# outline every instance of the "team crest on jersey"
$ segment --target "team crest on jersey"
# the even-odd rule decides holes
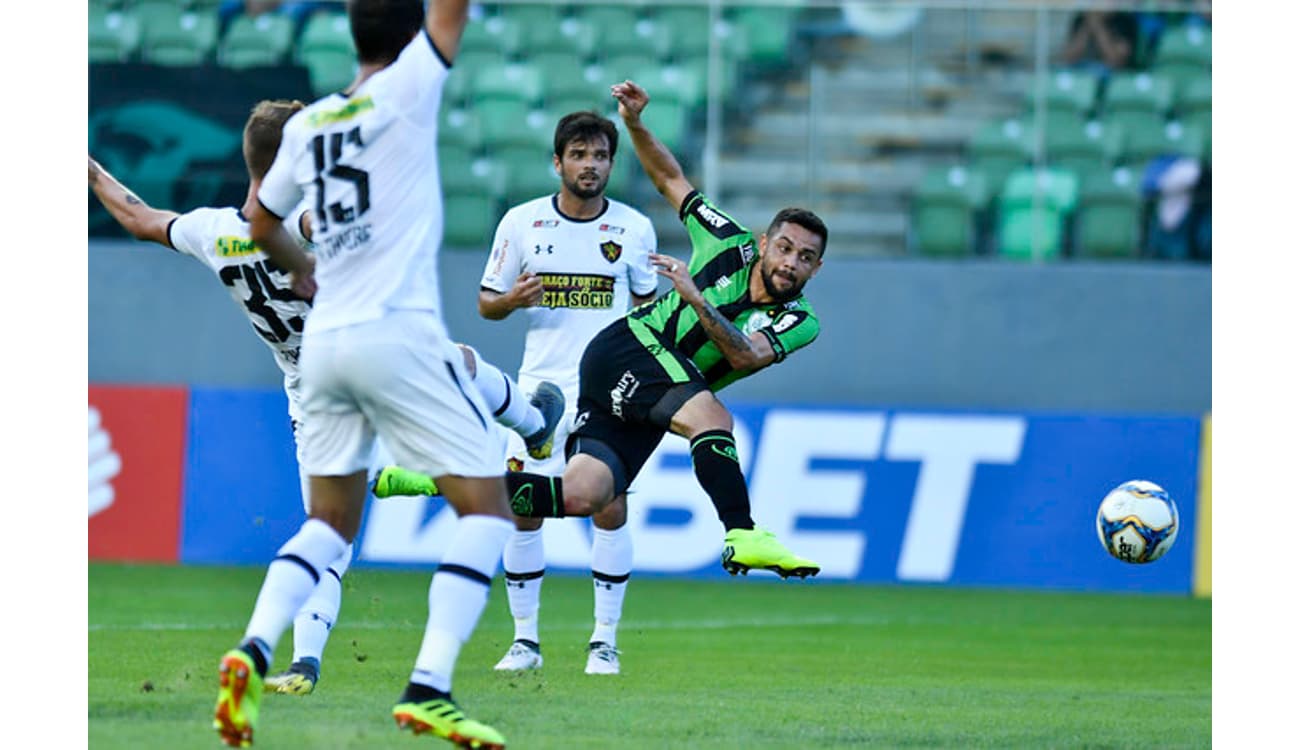
[[[517,457],[512,456],[508,458],[506,463],[508,471],[515,472],[522,472],[524,469],[524,464],[523,460]]]
[[[622,250],[622,246],[611,239],[600,244],[600,248],[603,255],[608,262],[613,263],[620,258]]]
[[[624,228],[619,226],[607,224],[601,224],[598,228],[599,231],[605,232],[609,232],[613,234],[618,234],[620,235],[624,233]]]
[[[532,228],[553,228],[558,227],[560,222],[557,220],[546,220],[541,219],[533,221]]]

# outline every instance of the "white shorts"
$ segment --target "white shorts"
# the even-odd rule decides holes
[[[300,369],[303,391],[302,468],[312,476],[343,476],[372,468],[377,435],[398,465],[436,477],[450,474],[469,477],[501,476],[503,472],[496,440],[490,437],[492,417],[465,370],[461,352],[448,338],[442,325],[431,313],[419,311],[396,311],[379,320],[307,334],[303,342]]]
[[[504,430],[508,434],[507,465],[511,470],[558,477],[563,475],[566,464],[564,447],[572,428],[576,413],[576,408],[570,408],[566,404],[566,410],[556,429],[552,454],[548,459],[540,460],[534,459],[528,454],[524,440],[518,433],[512,430]]]

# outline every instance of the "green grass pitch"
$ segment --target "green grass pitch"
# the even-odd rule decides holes
[[[1188,597],[1008,591],[911,586],[860,586],[820,581],[781,581],[765,573],[713,583],[633,577],[620,630],[621,676],[583,675],[592,608],[591,579],[553,575],[545,581],[541,617],[544,670],[512,676],[491,670],[512,639],[512,628],[499,575],[481,623],[459,659],[454,693],[470,715],[498,727],[513,749],[635,748],[1191,748],[1211,746],[1211,602]],[[239,640],[265,569],[91,564],[88,573],[88,737],[90,748],[220,748],[210,725],[219,656]],[[306,697],[266,695],[254,746],[266,748],[406,748],[450,744],[397,731],[389,712],[407,678],[424,628],[429,572],[360,569],[345,575],[343,611],[327,650],[318,692]],[[289,663],[293,636],[285,632],[274,666]]]

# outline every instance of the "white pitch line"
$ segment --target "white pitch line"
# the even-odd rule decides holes
[[[706,619],[660,620],[641,621],[624,618],[620,624],[622,631],[653,630],[673,631],[694,630],[718,630],[743,628],[854,626],[881,626],[896,624],[924,622],[922,618],[909,617],[904,619],[875,616],[861,616],[845,617],[826,616],[793,617],[713,618]],[[214,624],[186,623],[93,623],[88,625],[88,632],[127,632],[131,631],[172,632],[230,630],[241,630],[245,625],[241,623]],[[345,618],[339,622],[340,629],[377,630],[400,628],[420,629],[424,624],[372,621],[350,621]],[[573,630],[590,629],[590,621],[562,621],[548,624],[548,628]]]

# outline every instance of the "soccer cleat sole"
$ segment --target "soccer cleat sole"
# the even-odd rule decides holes
[[[220,690],[212,728],[217,730],[223,743],[232,747],[250,747],[253,743],[253,730],[251,726],[239,727],[233,717],[248,690],[249,673],[246,665],[236,659],[224,658],[219,668],[220,682]]]
[[[289,695],[302,696],[310,694],[314,691],[315,682],[297,674],[282,676],[277,675],[266,678],[264,684],[266,692]]]
[[[820,571],[820,567],[800,566],[787,569],[776,565],[762,566],[757,568],[734,561],[734,548],[729,545],[724,548],[721,563],[724,570],[733,576],[738,574],[747,575],[750,570],[757,569],[768,570],[777,574],[782,578],[796,577],[803,579],[811,576],[815,577]]]
[[[492,742],[464,736],[454,732],[447,734],[440,733],[431,725],[420,720],[411,714],[405,713],[395,713],[394,718],[400,730],[411,731],[413,735],[430,734],[447,740],[459,747],[471,750],[505,750],[505,744]]]

